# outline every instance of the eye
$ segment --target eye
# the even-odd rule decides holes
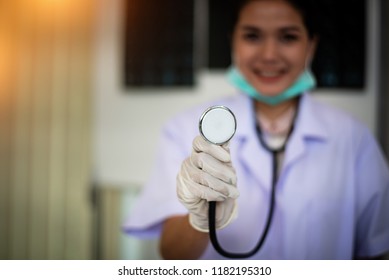
[[[260,39],[260,35],[256,32],[245,32],[247,33],[243,33],[243,39],[251,42],[256,41]]]
[[[286,43],[291,43],[299,40],[299,36],[297,34],[287,33],[286,34],[282,34],[280,37],[280,41]]]

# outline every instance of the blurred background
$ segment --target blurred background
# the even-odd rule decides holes
[[[227,6],[223,2],[211,0],[126,0],[0,0],[0,259],[158,259],[157,240],[138,240],[122,234],[121,225],[130,211],[132,203],[147,179],[153,160],[161,125],[176,113],[189,107],[217,97],[234,94],[234,89],[225,81],[224,74],[229,62],[228,38],[223,31]],[[366,124],[377,138],[387,155],[389,150],[389,79],[388,32],[389,2],[384,0],[328,1],[327,8],[335,12],[327,21],[328,33],[319,51],[326,59],[320,57],[312,64],[320,86],[314,93],[317,98],[347,111]]]

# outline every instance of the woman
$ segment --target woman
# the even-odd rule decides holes
[[[389,174],[387,165],[376,142],[366,128],[347,115],[313,100],[307,92],[316,84],[308,68],[313,57],[317,41],[315,29],[308,6],[301,1],[293,0],[250,0],[242,1],[232,35],[233,64],[227,78],[239,89],[240,95],[211,103],[225,105],[235,113],[238,124],[237,132],[228,145],[219,146],[210,144],[199,136],[196,127],[200,114],[209,104],[195,108],[182,114],[167,124],[164,130],[155,171],[133,211],[132,216],[125,229],[130,233],[160,235],[161,256],[170,259],[213,259],[224,258],[210,245],[208,229],[208,201],[216,201],[216,225],[220,242],[227,251],[244,252],[251,250],[257,243],[267,225],[273,188],[275,204],[266,238],[259,251],[249,258],[256,259],[344,259],[377,257],[389,251]],[[151,204],[154,211],[145,211]]]

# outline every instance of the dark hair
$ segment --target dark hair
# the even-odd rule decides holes
[[[307,30],[308,35],[311,39],[317,36],[321,33],[320,22],[320,17],[319,8],[315,0],[281,0],[288,3],[296,9],[301,15],[304,24]],[[232,10],[231,8],[232,13],[230,16],[231,19],[230,22],[231,25],[229,29],[231,35],[238,21],[241,11],[248,3],[256,1],[262,1],[260,0],[231,0]]]

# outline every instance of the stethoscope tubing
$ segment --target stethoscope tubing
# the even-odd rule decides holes
[[[275,205],[276,187],[278,179],[277,172],[278,174],[278,162],[277,157],[279,153],[284,152],[290,136],[293,130],[295,121],[298,113],[299,102],[298,100],[296,113],[293,120],[292,125],[286,138],[286,140],[282,147],[278,149],[272,149],[267,145],[262,136],[262,133],[258,122],[256,127],[259,140],[261,144],[266,150],[272,154],[272,175],[271,190],[269,210],[268,212],[264,229],[255,247],[251,251],[241,253],[237,252],[229,252],[223,249],[218,240],[216,232],[216,201],[210,201],[209,204],[208,218],[209,220],[209,231],[210,239],[211,243],[216,251],[221,255],[228,258],[232,258],[236,259],[243,258],[249,258],[256,254],[262,247],[265,241],[270,229],[274,214]]]
[[[261,248],[264,243],[269,231],[273,217],[274,209],[277,178],[276,174],[278,169],[277,154],[278,152],[274,151],[272,156],[273,164],[272,174],[273,174],[272,180],[272,184],[269,211],[267,217],[265,226],[263,231],[258,242],[255,247],[251,250],[243,253],[229,252],[223,249],[219,242],[217,238],[215,216],[216,218],[216,201],[209,201],[209,231],[210,239],[211,243],[216,251],[224,257],[237,259],[240,258],[248,258],[256,254]]]

